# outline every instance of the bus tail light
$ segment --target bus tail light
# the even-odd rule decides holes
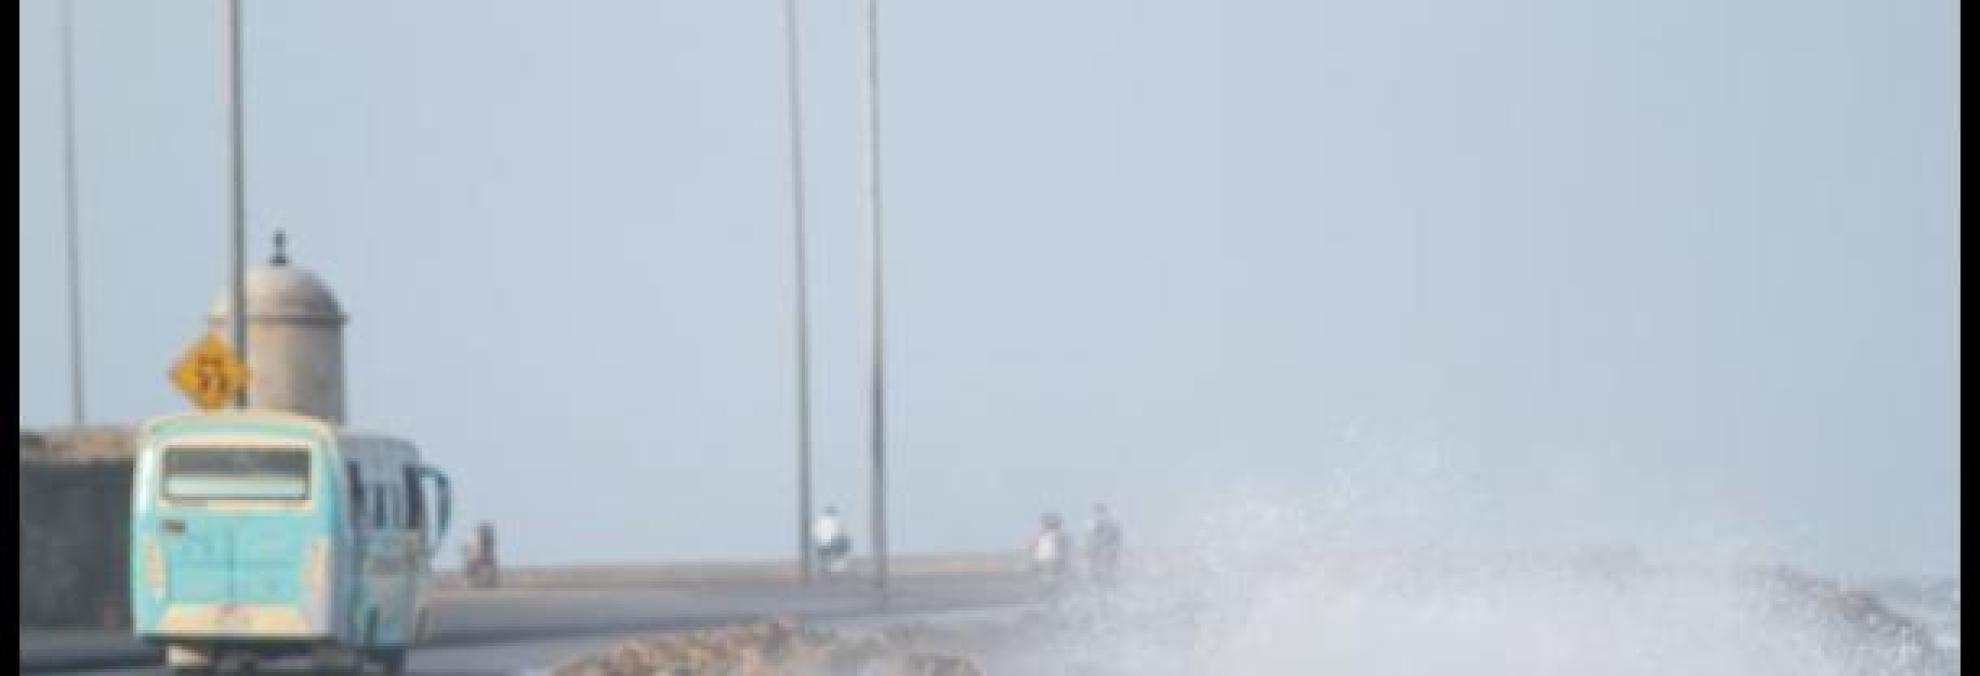
[[[167,567],[164,557],[160,548],[154,540],[146,538],[143,545],[143,574],[145,582],[150,590],[155,595],[162,595],[165,590],[167,579]]]
[[[329,549],[326,538],[319,536],[310,542],[303,571],[303,581],[305,590],[310,597],[320,599],[325,595],[330,572]]]

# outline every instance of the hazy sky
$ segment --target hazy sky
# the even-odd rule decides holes
[[[1951,573],[1958,563],[1957,5],[1949,0],[1103,1],[941,2],[887,2],[883,12],[894,547],[910,551],[1014,547],[1045,507],[1083,518],[1092,500],[1110,501],[1142,542],[1180,531],[1190,513],[1252,490],[1314,497],[1354,483],[1451,546],[1634,546],[1665,556],[1732,550],[1844,574]],[[253,259],[265,260],[274,228],[288,229],[296,262],[325,276],[353,317],[346,334],[353,422],[409,435],[454,476],[464,520],[494,519],[514,562],[784,556],[794,536],[790,271],[779,1],[748,2],[249,2],[245,14],[248,204]],[[78,0],[78,93],[89,404],[94,420],[130,421],[184,407],[164,376],[225,280],[218,10],[212,3]],[[804,2],[819,499],[847,510],[865,539],[864,261],[860,226],[859,2]],[[66,420],[56,4],[21,2],[21,425]]]

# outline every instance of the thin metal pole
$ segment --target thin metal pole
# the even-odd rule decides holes
[[[875,588],[882,605],[888,601],[888,557],[886,521],[885,460],[885,414],[883,344],[883,277],[881,168],[879,106],[878,0],[867,0],[865,104],[867,128],[866,179],[868,194],[866,214],[868,223],[871,290],[871,395],[870,410],[872,526],[876,566]]]
[[[225,25],[223,53],[225,61],[226,85],[223,89],[226,100],[229,140],[227,190],[227,215],[231,297],[230,319],[232,344],[243,363],[250,363],[246,316],[243,157],[241,74],[241,15],[240,0],[222,0]],[[237,397],[236,406],[244,408],[248,407],[249,393],[245,387]]]
[[[86,422],[81,296],[81,286],[76,145],[74,102],[74,0],[61,0],[62,80],[64,187],[70,352],[71,417],[73,426],[80,427]]]
[[[801,583],[808,585],[813,579],[814,565],[809,534],[809,522],[812,509],[811,480],[811,429],[809,395],[807,267],[805,233],[805,189],[803,169],[802,116],[799,26],[796,0],[785,0],[787,90],[790,132],[790,174],[793,263],[794,323],[795,330],[797,438],[797,536]]]

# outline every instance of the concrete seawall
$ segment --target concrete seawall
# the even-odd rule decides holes
[[[505,567],[501,573],[501,587],[520,589],[600,589],[620,587],[658,587],[761,582],[765,583],[796,582],[799,572],[794,561],[731,560],[727,561],[697,561],[642,564],[583,564],[548,566]],[[950,576],[968,576],[974,578],[1016,577],[1018,557],[1013,553],[959,553],[955,554],[911,554],[894,557],[889,566],[890,574],[897,577],[926,579]],[[436,585],[442,589],[461,589],[467,586],[458,570],[436,570]],[[847,576],[864,580],[871,574],[871,560],[855,559]]]

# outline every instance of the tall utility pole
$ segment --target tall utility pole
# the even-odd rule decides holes
[[[875,549],[875,586],[879,601],[884,605],[888,600],[888,553],[886,536],[884,350],[882,311],[883,307],[882,209],[879,105],[878,0],[866,0],[866,51],[865,106],[868,140],[866,157],[867,209],[871,290],[871,389],[870,413],[872,533]]]
[[[228,118],[229,143],[227,188],[228,242],[230,263],[231,305],[230,317],[232,346],[243,363],[250,363],[246,316],[243,165],[240,0],[222,0],[222,10],[224,15],[223,48],[226,81],[223,89]],[[248,390],[243,388],[235,404],[242,409],[248,406]]]
[[[801,582],[808,585],[813,579],[814,567],[808,526],[812,508],[808,344],[808,309],[802,128],[803,123],[800,78],[799,25],[796,0],[785,0],[787,91],[790,133],[790,175],[792,222],[794,317],[795,336],[797,437],[797,517],[796,526]]]
[[[64,188],[70,353],[71,419],[73,426],[80,427],[86,422],[81,296],[81,287],[76,145],[74,101],[74,0],[61,0],[61,32],[62,66],[61,95],[64,120],[63,134]]]

